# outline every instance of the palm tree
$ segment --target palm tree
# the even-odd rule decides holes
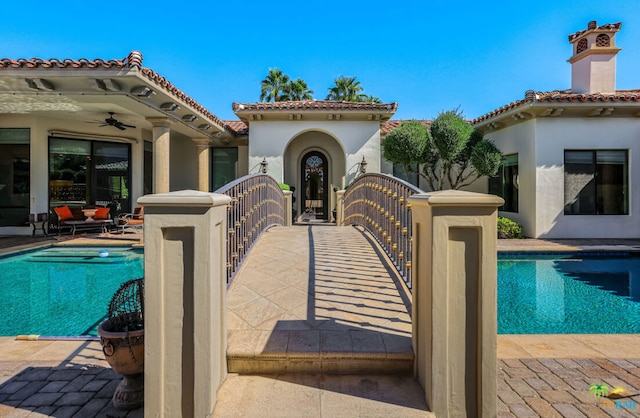
[[[289,81],[285,86],[283,90],[284,96],[283,100],[299,101],[306,100],[313,100],[313,90],[309,89],[305,81],[299,78],[298,79]]]
[[[290,81],[289,77],[286,75],[279,68],[269,69],[269,72],[265,79],[261,81],[261,90],[260,101],[280,101],[287,100],[284,93],[287,85]]]
[[[376,97],[369,95],[365,95],[363,94],[359,96],[360,101],[359,99],[358,101],[361,102],[380,103],[382,103],[380,99],[377,97]]]
[[[356,77],[350,77],[340,76],[334,80],[336,86],[329,88],[329,93],[326,98],[327,100],[344,101],[357,102],[362,94],[363,89],[359,81],[356,81]]]

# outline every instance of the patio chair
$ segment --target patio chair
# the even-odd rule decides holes
[[[132,213],[127,213],[118,215],[118,219],[117,224],[120,229],[121,227],[121,232],[123,235],[126,228],[142,228],[144,223],[144,210],[143,206],[137,206]]]

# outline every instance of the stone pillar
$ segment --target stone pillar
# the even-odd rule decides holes
[[[215,408],[217,390],[226,377],[226,350],[227,342],[226,319],[226,258],[227,208],[230,198],[224,195],[189,190],[176,192],[143,196],[136,202],[145,207],[145,402],[144,417],[209,417]]]
[[[293,192],[284,190],[283,192],[285,200],[284,204],[285,206],[284,222],[284,226],[292,226],[293,222],[293,214],[292,210],[293,210],[292,204]]]
[[[344,196],[346,191],[344,190],[339,190],[337,191],[336,192],[336,225],[341,227],[344,223]]]
[[[209,192],[210,184],[209,186],[210,174],[210,140],[207,138],[195,138],[192,140],[196,143],[197,149],[197,158],[198,168],[197,173],[198,191]]]
[[[496,360],[497,320],[496,316],[497,292],[497,209],[504,201],[496,196],[452,190],[415,195],[408,199],[412,207],[412,255],[413,307],[412,317],[416,375],[425,390],[426,399],[431,411],[441,417],[496,417]]]
[[[165,193],[170,191],[170,121],[166,118],[148,118],[148,121],[152,123],[153,129],[152,135],[153,139],[153,193]]]

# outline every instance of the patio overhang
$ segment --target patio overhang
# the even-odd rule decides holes
[[[24,59],[16,60],[0,59],[0,114],[24,114],[85,122],[103,122],[112,111],[119,120],[138,129],[153,130],[152,119],[166,118],[171,123],[171,130],[191,138],[209,138],[212,144],[227,143],[236,135],[228,126],[205,108],[151,69],[142,67],[142,55],[135,50],[122,60],[58,60]],[[106,126],[104,130],[105,135],[122,133],[125,137],[129,132]]]

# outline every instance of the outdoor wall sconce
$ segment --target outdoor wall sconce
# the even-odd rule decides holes
[[[361,174],[365,174],[366,172],[366,168],[368,163],[367,162],[364,156],[361,162],[359,164],[359,170]]]
[[[261,173],[265,174],[267,173],[268,163],[266,160],[266,158],[263,158],[263,160],[260,164],[260,169]]]
[[[151,96],[154,92],[153,90],[146,86],[137,86],[131,89],[131,94],[135,95],[135,96],[147,98]]]

